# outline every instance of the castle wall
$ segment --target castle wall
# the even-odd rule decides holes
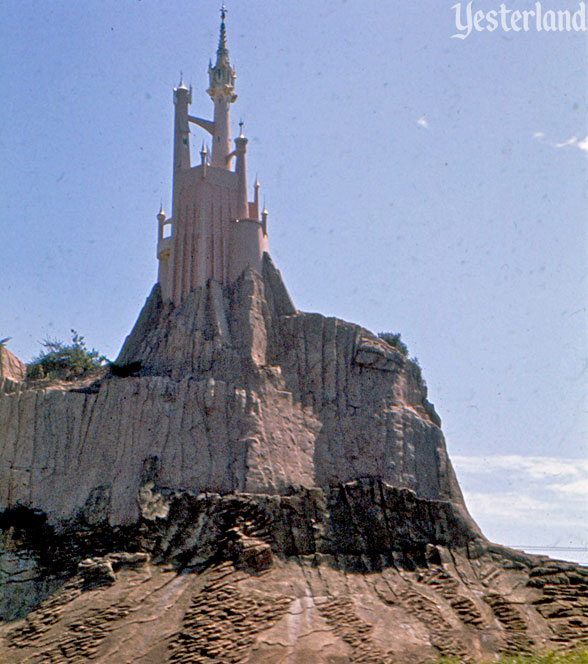
[[[261,274],[262,259],[264,250],[264,240],[261,222],[253,219],[241,219],[231,223],[231,241],[229,257],[230,270],[229,271],[229,283],[237,279],[242,272],[248,267],[250,267]]]
[[[223,284],[228,283],[228,272],[230,245],[231,220],[235,214],[237,184],[235,174],[226,170],[200,166],[176,174],[174,185],[174,215],[172,249],[170,268],[172,299],[179,304],[194,288],[205,284],[208,279],[213,279]]]
[[[212,279],[224,285],[231,284],[248,266],[261,273],[263,252],[267,250],[267,239],[264,235],[261,221],[251,218],[237,219],[238,198],[240,194],[239,175],[234,172],[216,168],[207,165],[177,172],[174,184],[174,201],[173,236],[169,239],[161,238],[161,226],[171,221],[160,222],[160,237],[158,247],[159,277],[164,299],[172,299],[177,305],[193,290]],[[166,252],[168,245],[171,249],[168,260]],[[256,207],[254,203],[248,203],[248,209]]]

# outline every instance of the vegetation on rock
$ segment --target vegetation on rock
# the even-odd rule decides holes
[[[46,378],[53,379],[74,380],[89,371],[100,367],[107,361],[106,357],[101,355],[96,349],[88,349],[84,337],[78,334],[76,330],[71,329],[72,341],[69,345],[59,340],[44,340],[42,344],[44,350],[32,362],[27,365],[27,378],[34,380]]]
[[[503,655],[493,664],[588,664],[588,650],[584,649],[579,649],[566,652],[550,652],[542,654],[538,654],[528,655],[524,654],[518,655]],[[459,664],[461,660],[453,657],[441,657],[431,664]]]
[[[384,332],[378,333],[378,337],[384,341],[389,345],[401,352],[403,356],[408,357],[408,348],[406,344],[402,341],[400,333]]]
[[[406,358],[409,360],[411,368],[415,376],[421,385],[425,386],[425,382],[422,376],[421,366],[417,357],[408,358],[408,353],[409,353],[407,345],[402,341],[400,333],[384,332],[379,332],[378,337],[397,350]]]

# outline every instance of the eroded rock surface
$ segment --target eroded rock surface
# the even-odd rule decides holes
[[[518,653],[588,643],[588,569],[522,554],[488,543],[468,514],[446,451],[439,418],[429,402],[419,368],[397,350],[361,327],[340,320],[296,311],[276,269],[266,255],[263,276],[247,270],[229,289],[212,282],[190,294],[179,307],[163,303],[156,285],[111,371],[76,381],[29,385],[11,377],[15,388],[0,390],[0,591],[0,662],[241,663],[270,664],[419,663],[443,654],[471,662],[503,652]]]
[[[0,345],[0,394],[13,392],[19,389],[26,376],[26,365],[22,362],[12,353],[2,345]]]
[[[142,517],[137,527],[118,530],[116,544],[125,550],[83,559],[59,590],[23,619],[0,626],[0,662],[121,662],[208,664],[212,662],[322,664],[364,662],[373,664],[425,662],[442,654],[472,663],[503,653],[526,653],[588,643],[588,569],[539,557],[528,556],[490,544],[448,503],[419,499],[410,490],[393,488],[377,480],[361,480],[329,489],[299,489],[288,496],[243,494],[226,495],[177,493],[166,496],[169,507],[166,517]],[[89,528],[79,522],[49,536],[57,565],[64,564],[76,533],[79,556],[85,546],[107,545],[109,535],[92,542]]]
[[[160,485],[196,491],[284,493],[293,485],[325,487],[363,477],[377,477],[394,486],[411,488],[420,497],[452,501],[466,511],[446,450],[437,415],[426,397],[426,389],[415,366],[396,350],[359,326],[332,318],[296,312],[275,268],[266,256],[263,277],[249,270],[228,290],[213,282],[193,292],[178,308],[162,302],[156,285],[110,376],[80,390],[63,384],[0,397],[0,509],[21,505],[44,511],[52,524],[71,518],[91,504],[107,513],[111,525],[131,523],[138,517],[137,492],[144,485],[142,473],[147,459],[157,458]]]

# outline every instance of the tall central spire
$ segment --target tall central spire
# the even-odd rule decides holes
[[[219,43],[217,51],[217,56],[226,54],[228,57],[228,51],[226,47],[226,32],[225,21],[227,10],[223,2],[220,12],[221,12],[221,22],[219,39]]]
[[[227,10],[223,3],[221,10],[221,21],[216,63],[214,67],[209,65],[209,87],[207,91],[214,103],[214,130],[212,154],[212,166],[228,169],[230,149],[230,120],[229,105],[237,99],[237,95],[234,93],[235,73],[230,64],[226,40],[226,30],[225,21]]]

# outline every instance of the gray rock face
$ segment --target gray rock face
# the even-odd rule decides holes
[[[154,288],[110,375],[89,388],[69,391],[63,386],[2,396],[0,405],[0,510],[20,504],[45,512],[53,525],[84,510],[104,510],[112,525],[133,523],[139,516],[138,491],[145,484],[144,468],[150,458],[157,468],[159,485],[190,491],[285,493],[293,485],[324,487],[365,477],[377,477],[392,486],[409,488],[422,498],[452,502],[465,513],[463,502],[446,450],[437,415],[426,399],[426,390],[413,364],[393,348],[359,326],[336,319],[296,311],[272,262],[266,255],[263,276],[248,270],[228,290],[213,282],[193,292],[178,308],[162,303],[158,286]]]

